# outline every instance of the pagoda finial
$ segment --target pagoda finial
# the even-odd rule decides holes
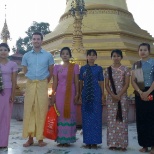
[[[3,43],[7,43],[7,40],[10,39],[10,32],[9,32],[6,20],[6,4],[5,6],[5,19],[4,26],[1,33],[1,40],[3,40]]]

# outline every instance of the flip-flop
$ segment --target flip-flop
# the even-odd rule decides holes
[[[144,153],[148,152],[148,148],[146,147],[144,147],[139,150],[139,151],[143,153]]]
[[[93,149],[97,149],[98,148],[97,144],[92,144],[91,147]]]
[[[150,152],[150,154],[154,154],[154,148],[152,148]]]
[[[115,147],[109,147],[109,150],[117,150],[117,148]]]
[[[82,146],[86,149],[91,149],[91,145],[89,144]]]
[[[64,145],[65,144],[60,144],[62,143],[56,145],[59,147],[63,147]]]
[[[7,147],[0,147],[0,149],[5,149],[9,147]]]
[[[66,143],[62,145],[64,146],[62,147],[70,147],[70,144]]]
[[[43,142],[38,142],[39,147],[43,147],[47,145],[47,143],[46,143],[42,141]]]
[[[127,150],[128,149],[124,148],[119,149],[124,152],[127,151]]]
[[[33,145],[35,143],[33,142],[30,143],[28,140],[24,145],[23,143],[23,147],[28,147]]]

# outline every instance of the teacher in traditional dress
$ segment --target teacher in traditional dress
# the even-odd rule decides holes
[[[137,126],[138,142],[141,147],[143,147],[138,151],[143,152],[147,152],[149,146],[151,149],[150,154],[154,154],[154,59],[150,57],[150,45],[147,43],[143,43],[139,45],[138,51],[140,59],[140,60],[134,63],[132,73],[132,77],[131,79],[132,85],[135,90],[135,94],[136,114],[136,122]]]
[[[128,141],[128,107],[127,90],[129,86],[130,78],[130,73],[129,68],[121,64],[121,61],[123,57],[122,51],[118,49],[116,49],[111,52],[111,58],[113,62],[105,71],[105,86],[108,93],[106,102],[107,108],[107,146],[108,144],[110,150],[113,150],[118,149],[123,151],[127,151]]]
[[[10,122],[12,113],[13,103],[14,103],[16,84],[18,67],[16,63],[12,61],[9,60],[8,57],[10,50],[9,46],[5,43],[1,43],[0,46],[0,148],[6,148],[8,147],[8,143],[10,128]]]
[[[71,145],[72,143],[76,142],[76,104],[78,100],[79,94],[79,65],[74,63],[71,63],[70,60],[72,57],[71,51],[69,47],[63,47],[60,51],[60,57],[62,58],[63,64],[61,65],[56,65],[54,66],[53,77],[53,87],[52,100],[54,104],[55,102],[58,112],[59,110],[60,115],[58,118],[58,136],[56,140],[57,144],[57,146],[62,147],[67,147]]]

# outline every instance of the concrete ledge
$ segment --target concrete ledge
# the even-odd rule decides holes
[[[21,121],[19,120],[23,120],[24,104],[24,97],[22,96],[17,96],[14,103],[12,115],[12,119],[15,119]],[[136,112],[135,106],[135,102],[134,99],[131,99],[127,102],[129,102],[129,106],[128,121],[130,123],[134,123],[136,120],[135,112]],[[82,104],[78,104],[77,106],[76,104],[77,114],[77,126],[81,127],[82,123],[81,105]],[[106,105],[104,105],[102,106],[103,112],[103,124],[106,124],[107,120],[107,112]]]

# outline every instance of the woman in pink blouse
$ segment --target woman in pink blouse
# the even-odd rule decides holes
[[[13,103],[14,101],[16,84],[17,72],[18,68],[16,63],[8,60],[8,55],[10,50],[9,46],[5,43],[1,43],[0,46],[0,148],[7,148],[8,144],[8,140],[10,128],[10,122],[12,111]]]

